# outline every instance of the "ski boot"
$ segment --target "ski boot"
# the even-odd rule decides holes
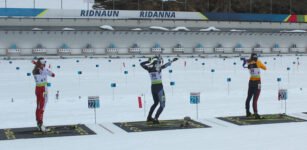
[[[153,122],[155,120],[150,116],[147,117],[147,122]]]
[[[246,110],[246,117],[251,117],[252,115],[250,111],[248,110]]]
[[[38,130],[41,132],[50,132],[51,130],[50,129],[45,127],[43,124],[38,122],[37,125]]]
[[[159,122],[158,118],[156,118],[153,120],[153,124],[159,124]]]
[[[254,117],[255,115],[255,119],[263,119],[265,118],[259,115],[260,114],[255,113]]]

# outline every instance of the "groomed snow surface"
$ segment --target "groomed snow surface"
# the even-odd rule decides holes
[[[249,77],[248,70],[242,68],[240,58],[205,58],[181,58],[171,66],[163,71],[163,81],[166,98],[166,107],[160,117],[161,120],[178,119],[188,116],[195,120],[211,126],[211,128],[174,130],[133,133],[128,133],[111,123],[116,122],[140,121],[145,120],[144,109],[139,109],[137,97],[145,93],[146,105],[146,115],[153,102],[150,89],[151,85],[148,73],[139,66],[139,59],[110,59],[86,59],[63,59],[59,60],[53,59],[46,60],[57,77],[48,79],[51,84],[49,91],[49,100],[45,110],[44,123],[48,126],[54,125],[85,124],[98,134],[97,135],[14,140],[0,141],[0,150],[66,150],[70,149],[75,150],[121,150],[125,149],[131,150],[218,150],[306,150],[307,123],[288,123],[240,126],[234,125],[217,119],[214,117],[246,115],[244,107]],[[277,99],[278,77],[283,78],[280,87],[288,89],[287,114],[307,120],[307,116],[301,113],[307,111],[307,98],[306,65],[307,57],[299,57],[299,65],[292,63],[297,61],[297,56],[284,56],[282,57],[260,57],[261,62],[267,62],[268,71],[261,71],[262,87],[258,105],[260,114],[282,113],[281,104]],[[34,78],[25,75],[33,69],[33,64],[28,60],[11,60],[12,64],[7,60],[0,60],[0,99],[0,129],[8,128],[31,127],[36,126],[35,117],[36,100],[34,92],[35,87]],[[100,96],[100,104],[101,108],[97,110],[97,123],[101,124],[113,132],[109,132],[94,123],[94,110],[88,109],[87,96]],[[199,106],[199,119],[196,118],[196,106],[189,103],[189,92],[201,92],[201,102]],[[116,83],[115,96],[113,101],[111,83]],[[227,90],[227,80],[231,78],[229,96]],[[60,92],[60,100],[55,99],[56,90]],[[175,86],[173,92],[169,81],[175,81]],[[170,69],[174,70],[172,74],[168,73]],[[77,71],[82,71],[82,75],[78,75]],[[124,71],[128,71],[128,75],[124,75]],[[210,69],[216,69],[213,74]],[[186,60],[187,66],[183,67]],[[289,66],[291,71],[286,71]],[[169,59],[164,57],[165,62]],[[98,69],[95,64],[99,64]],[[135,63],[135,68],[131,66]],[[16,67],[21,67],[17,71]],[[143,57],[142,61],[147,60]]]

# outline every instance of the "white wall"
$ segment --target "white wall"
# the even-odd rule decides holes
[[[56,54],[56,49],[61,47],[65,43],[70,48],[74,49],[73,54],[81,54],[81,49],[85,47],[88,43],[91,44],[94,49],[97,49],[97,54],[103,54],[105,48],[109,47],[112,42],[120,51],[120,53],[127,53],[129,47],[132,47],[133,43],[137,43],[142,49],[142,53],[149,53],[151,48],[157,43],[167,51],[164,52],[168,53],[172,52],[172,48],[176,46],[179,42],[187,51],[187,53],[191,53],[194,47],[195,48],[199,42],[205,47],[212,48],[212,53],[214,48],[220,43],[226,48],[226,53],[231,53],[240,42],[243,47],[253,48],[259,43],[263,47],[272,48],[277,43],[281,47],[286,47],[288,48],[295,44],[299,47],[307,47],[306,40],[307,34],[282,34],[278,33],[272,34],[266,33],[262,35],[258,33],[257,34],[243,33],[244,34],[223,32],[219,33],[206,33],[195,32],[191,33],[177,32],[139,32],[127,31],[129,32],[121,31],[93,31],[89,32],[85,31],[49,31],[49,35],[47,31],[35,31],[37,32],[29,31],[0,31],[0,37],[5,37],[0,40],[0,55],[5,54],[5,49],[9,48],[15,43],[19,49],[30,49],[28,50],[22,50],[23,54],[28,53],[30,54],[32,48],[36,48],[37,44],[41,44],[48,49],[48,54]],[[268,48],[266,52],[270,52]]]
[[[62,1],[63,10],[64,9],[86,9],[88,8],[88,4],[83,0],[4,0],[0,0],[0,8],[5,8],[5,1],[7,2],[7,8],[34,8],[34,1],[35,1],[35,8],[40,8],[57,9],[61,9],[61,1]],[[92,2],[89,6],[89,8],[91,8],[93,4]]]

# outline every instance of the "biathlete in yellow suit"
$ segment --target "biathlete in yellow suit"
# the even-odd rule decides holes
[[[246,63],[247,65],[248,70],[249,68],[250,76],[248,91],[248,94],[246,100],[245,106],[246,110],[246,116],[248,117],[252,116],[251,112],[249,110],[250,106],[250,102],[253,97],[253,107],[254,115],[255,119],[261,119],[264,117],[259,116],[257,107],[257,103],[261,90],[261,86],[260,69],[266,70],[267,69],[266,66],[261,63],[262,62],[258,60],[258,57],[256,53],[252,53],[250,59],[248,60],[244,60],[243,68]]]

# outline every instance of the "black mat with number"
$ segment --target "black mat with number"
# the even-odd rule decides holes
[[[253,125],[266,124],[283,123],[296,122],[300,122],[307,121],[302,119],[297,118],[282,114],[269,114],[267,115],[261,115],[265,118],[261,119],[256,119],[253,117],[240,116],[226,117],[218,117],[218,119],[232,123],[238,125]]]
[[[0,140],[5,140],[24,139],[37,138],[52,137],[69,136],[86,135],[90,135],[97,134],[94,132],[86,126],[82,124],[77,124],[79,125],[68,125],[58,126],[54,126],[46,127],[52,130],[48,132],[40,132],[36,127],[22,128],[2,129],[0,129]]]
[[[182,119],[180,120],[161,120],[159,124],[154,124],[151,122],[142,121],[138,122],[124,122],[114,123],[115,125],[128,132],[134,132],[153,131],[167,130],[182,129],[201,128],[209,128],[210,126],[204,124],[191,120],[185,121],[187,120]]]

